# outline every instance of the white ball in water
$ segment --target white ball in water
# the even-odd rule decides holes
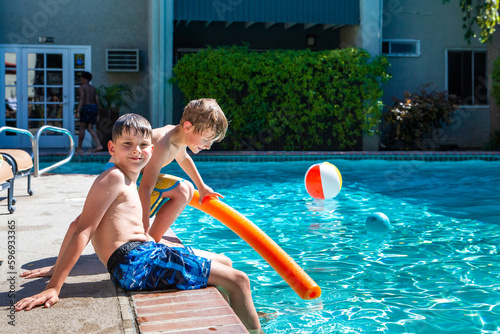
[[[391,227],[389,218],[383,213],[379,212],[377,212],[368,216],[365,223],[366,224],[366,228],[368,232],[388,232],[390,228]]]

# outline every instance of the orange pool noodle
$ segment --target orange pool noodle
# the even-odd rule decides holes
[[[196,191],[189,205],[206,213],[218,220],[229,228],[252,247],[258,253],[264,258],[269,264],[290,286],[302,299],[313,299],[318,298],[321,294],[321,289],[297,263],[278,245],[258,227],[248,219],[237,211],[219,200],[215,198],[204,199],[201,205],[199,203],[199,193]]]

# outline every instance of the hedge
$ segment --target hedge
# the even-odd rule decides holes
[[[171,81],[176,84],[184,94],[187,101],[203,97],[216,98],[230,121],[230,129],[222,145],[231,150],[313,150],[352,149],[362,135],[371,131],[381,118],[382,105],[379,100],[383,93],[381,84],[389,79],[387,71],[389,65],[385,57],[371,58],[367,51],[355,48],[313,52],[309,50],[274,50],[263,52],[251,52],[246,46],[210,48],[182,57],[173,69],[174,75]]]

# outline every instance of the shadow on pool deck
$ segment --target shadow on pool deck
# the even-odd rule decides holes
[[[135,293],[131,295],[115,287],[110,280],[106,269],[94,252],[92,246],[88,245],[63,286],[59,302],[49,309],[40,307],[30,311],[14,312],[11,304],[18,300],[42,291],[49,279],[41,278],[27,280],[18,276],[24,271],[54,264],[61,243],[70,223],[81,211],[87,193],[95,177],[91,175],[70,175],[49,174],[32,179],[33,197],[26,193],[26,178],[17,179],[15,184],[16,210],[13,214],[8,214],[5,192],[0,193],[0,261],[4,261],[0,268],[0,297],[2,333],[137,333],[140,325],[140,331],[145,333],[169,329],[172,333],[192,328],[192,333],[212,332],[216,329],[218,333],[245,333],[246,331],[218,291],[212,288],[197,291],[150,293]],[[15,262],[13,267],[8,267],[8,259],[7,241],[15,239],[15,243],[10,260]],[[219,305],[215,311],[218,315],[208,313],[207,309],[214,305]],[[172,303],[179,307],[177,314],[173,313]],[[138,323],[135,311],[136,307],[141,312]],[[154,304],[156,308],[144,307]],[[207,319],[218,319],[213,323]],[[201,302],[204,297],[209,303]],[[192,303],[194,299],[200,302]]]

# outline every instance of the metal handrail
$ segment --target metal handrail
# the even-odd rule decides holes
[[[56,168],[70,161],[74,154],[75,150],[73,136],[68,130],[63,128],[46,125],[38,129],[35,138],[30,131],[23,129],[16,128],[7,126],[0,127],[0,134],[3,132],[12,132],[20,134],[28,135],[31,141],[32,149],[31,157],[33,158],[34,162],[34,176],[37,177],[42,175],[47,172]],[[62,160],[40,171],[39,170],[39,139],[42,133],[47,130],[65,134],[69,137],[70,141],[70,151],[69,156]]]
[[[34,136],[33,136],[31,132],[27,130],[8,126],[2,126],[4,127],[0,127],[0,134],[3,132],[12,132],[20,134],[28,135],[31,141],[32,149],[31,157],[32,156],[33,157],[35,150],[36,145]]]
[[[70,161],[74,154],[75,150],[73,137],[71,133],[66,129],[49,125],[45,125],[38,129],[35,139],[35,147],[34,154],[35,156],[34,161],[35,177],[41,176],[45,173],[58,167]],[[41,170],[39,170],[39,139],[42,133],[47,130],[59,133],[66,134],[70,141],[70,152],[68,156],[64,159],[60,161],[55,163],[52,165]]]

